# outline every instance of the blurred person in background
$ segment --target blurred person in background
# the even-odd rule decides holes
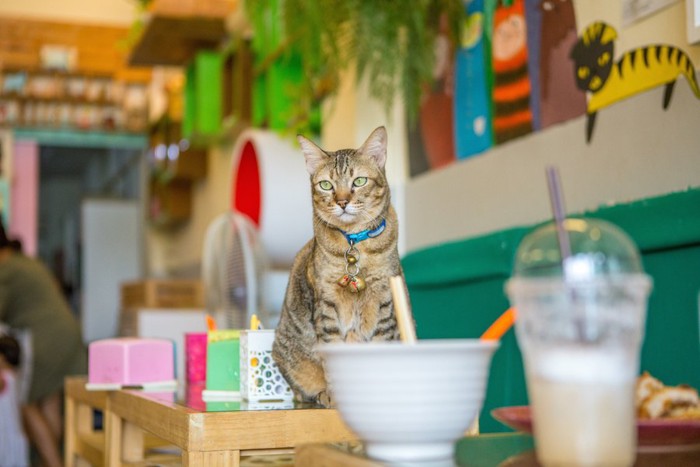
[[[29,459],[28,442],[22,426],[22,420],[20,414],[20,398],[18,386],[18,369],[20,364],[21,354],[20,345],[17,339],[8,334],[0,334],[0,466],[7,467],[29,467]]]
[[[13,329],[30,331],[31,339],[31,379],[26,401],[22,404],[22,416],[30,442],[38,453],[45,467],[61,466],[62,418],[62,391],[64,378],[69,375],[87,374],[87,352],[82,339],[80,324],[73,314],[54,276],[44,264],[17,251],[0,223],[0,320]]]
[[[21,241],[18,239],[13,239],[9,240],[9,247],[18,253],[23,253],[23,249]]]

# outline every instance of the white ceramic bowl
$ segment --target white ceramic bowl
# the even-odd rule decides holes
[[[327,376],[333,399],[343,419],[365,444],[368,456],[381,460],[400,461],[415,461],[449,459],[453,457],[455,441],[460,438],[478,416],[485,394],[492,355],[500,344],[476,339],[456,339],[452,340],[424,340],[412,345],[395,342],[319,344],[318,350],[325,360]]]

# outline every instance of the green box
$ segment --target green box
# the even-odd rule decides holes
[[[241,401],[206,401],[206,408],[207,412],[216,412],[233,411],[237,411],[241,410]]]
[[[224,56],[220,51],[199,51],[186,69],[186,80],[184,90],[184,114],[182,126],[183,136],[190,140],[191,145],[200,146],[205,145],[219,138],[222,126],[223,70]]]
[[[208,332],[207,338],[206,391],[217,391],[240,392],[240,351],[239,347],[240,337],[240,330],[218,330]]]
[[[264,127],[274,130],[293,130],[301,117],[300,112],[308,112],[309,131],[320,134],[321,120],[320,106],[318,102],[312,103],[308,109],[303,108],[299,101],[304,79],[304,71],[301,52],[287,36],[282,18],[284,2],[280,0],[270,0],[263,16],[252,18],[255,35],[251,45],[254,52],[255,69],[252,93],[252,125],[258,127]]]

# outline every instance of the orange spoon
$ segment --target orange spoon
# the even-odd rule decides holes
[[[514,307],[508,309],[492,323],[490,327],[481,335],[481,340],[498,340],[511,328],[515,321],[516,317],[516,311]]]

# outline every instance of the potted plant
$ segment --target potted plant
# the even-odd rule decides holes
[[[369,94],[390,109],[396,97],[403,98],[410,119],[415,122],[421,100],[433,80],[435,65],[435,50],[441,19],[445,22],[450,41],[457,42],[465,16],[464,0],[414,0],[409,2],[397,0],[285,0],[267,1],[245,0],[246,13],[253,26],[253,48],[257,55],[256,74],[260,76],[268,71],[279,60],[295,63],[302,71],[295,76],[290,75],[295,95],[294,117],[289,121],[288,129],[297,129],[309,125],[314,113],[313,109],[322,100],[336,93],[341,74],[351,67],[355,67],[357,80],[367,79]]]

